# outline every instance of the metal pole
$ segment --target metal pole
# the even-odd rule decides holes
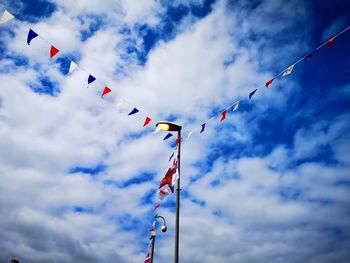
[[[151,252],[150,263],[153,263],[154,250],[155,244],[155,238],[156,236],[154,232],[154,236],[152,233],[152,247]]]
[[[179,223],[180,203],[180,159],[180,155],[181,135],[181,130],[179,130],[178,133],[178,156],[177,154],[178,161],[177,159],[178,165],[178,176],[176,194],[176,213],[175,232],[175,253],[174,262],[177,263],[179,262]]]

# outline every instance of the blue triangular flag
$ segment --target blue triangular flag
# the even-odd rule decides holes
[[[256,93],[257,89],[254,90],[254,91],[249,94],[249,95],[250,100],[255,93]]]
[[[306,55],[304,60],[306,63],[307,59],[308,59],[312,57],[316,51],[315,49],[314,51],[313,51],[307,55]]]
[[[89,84],[95,81],[96,79],[94,76],[90,75],[89,74],[88,80],[88,84]]]
[[[30,43],[32,40],[33,39],[37,37],[39,35],[31,29],[30,28],[28,34],[27,38],[27,42],[29,46],[30,44]]]
[[[164,137],[163,141],[168,139],[169,138],[173,136],[173,134],[169,133]]]
[[[201,134],[205,129],[205,127],[206,123],[205,123],[201,125],[202,128],[200,132]]]
[[[127,115],[132,115],[137,113],[138,112],[140,111],[136,108],[135,108]]]
[[[168,161],[169,163],[170,161],[173,157],[175,153],[176,152],[173,152]]]

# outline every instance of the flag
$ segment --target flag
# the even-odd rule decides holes
[[[154,210],[155,210],[160,208],[160,204],[158,204],[154,206]]]
[[[283,76],[287,76],[291,74],[293,70],[294,66],[294,64],[292,65],[286,69],[283,73]]]
[[[118,98],[117,106],[118,108],[122,107],[125,103],[125,102],[121,97],[119,100]]]
[[[140,111],[136,108],[132,108],[134,109],[127,115],[132,115],[137,113]]]
[[[156,126],[156,128],[153,133],[157,133],[162,129],[160,127]]]
[[[1,18],[0,19],[0,24],[1,24],[5,23],[14,18],[14,17],[11,13],[6,10],[5,10]]]
[[[202,133],[205,129],[205,127],[206,123],[205,123],[200,126],[202,127],[200,133]]]
[[[70,64],[69,70],[68,74],[70,74],[79,66],[73,61],[71,61]]]
[[[108,87],[106,86],[103,91],[101,95],[101,98],[105,97],[103,96],[111,92],[112,90]]]
[[[224,121],[226,118],[227,110],[225,109],[222,113],[221,111],[222,118],[221,116],[220,122]]]
[[[180,138],[177,138],[176,140],[176,144],[179,144],[182,140],[181,136]]]
[[[164,137],[163,141],[164,141],[173,136],[173,134],[169,133]]]
[[[39,35],[31,29],[30,28],[28,33],[27,40],[27,44],[30,45],[30,42]]]
[[[254,91],[249,94],[249,95],[250,100],[255,93],[256,93],[257,89],[254,90]]]
[[[147,126],[151,121],[151,118],[148,117],[147,116],[143,125],[143,127]]]
[[[332,46],[336,39],[336,36],[332,37],[329,41],[328,39],[327,45],[327,48],[330,48]]]
[[[50,59],[52,59],[59,51],[57,48],[51,45],[50,52]]]
[[[190,138],[193,133],[193,131],[189,132],[188,137],[187,135],[187,140]]]
[[[174,156],[175,152],[173,152],[168,161],[169,163],[171,160]]]
[[[234,107],[233,110],[234,111],[238,109],[240,102],[240,100],[236,102]]]
[[[146,260],[145,258],[144,263],[150,263],[150,256],[152,252],[153,243],[153,239],[151,236],[149,245],[148,250],[148,252],[146,256]]]
[[[95,81],[96,79],[94,76],[90,75],[89,74],[88,81],[88,85]]]
[[[269,81],[267,81],[265,85],[267,89],[269,86],[270,84],[271,86],[271,84],[275,78],[270,79]]]
[[[174,192],[174,188],[173,186],[176,182],[178,178],[178,167],[176,157],[173,162],[173,164],[171,168],[168,168],[168,169],[164,177],[161,181],[159,187],[158,194],[158,198],[161,200],[163,200],[165,196],[169,195]]]
[[[307,62],[307,59],[311,58],[314,54],[316,51],[315,49],[314,51],[313,51],[307,55],[305,56],[304,61]]]

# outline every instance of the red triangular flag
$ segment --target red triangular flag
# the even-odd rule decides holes
[[[50,59],[52,59],[59,51],[56,47],[52,46],[51,45],[50,54]]]
[[[154,210],[158,209],[159,207],[160,209],[160,204],[158,204],[154,206]]]
[[[224,121],[226,117],[227,111],[226,109],[221,113],[222,115],[220,122]]]
[[[330,48],[333,44],[336,39],[336,36],[332,37],[329,41],[328,39],[327,45],[327,48]]]
[[[147,126],[151,121],[151,118],[148,117],[147,116],[143,125],[143,127]]]
[[[180,138],[177,138],[176,140],[176,144],[179,144],[182,140],[181,136]]]
[[[268,87],[271,83],[272,83],[275,78],[272,79],[266,82],[265,86],[266,86],[267,89]]]
[[[101,95],[101,98],[105,97],[103,96],[112,91],[111,89],[106,86],[103,91]]]

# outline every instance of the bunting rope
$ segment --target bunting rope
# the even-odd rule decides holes
[[[96,83],[103,84],[100,86],[104,87],[104,88],[101,94],[101,98],[104,98],[104,96],[113,91],[119,99],[116,106],[120,108],[125,104],[127,104],[133,108],[127,116],[133,115],[137,113],[141,113],[145,118],[143,125],[143,128],[150,124],[152,120],[149,115],[135,107],[129,101],[124,98],[117,92],[113,90],[103,83],[87,70],[75,62],[68,56],[66,55],[61,57],[66,59],[70,61],[70,65],[69,70],[67,74],[68,75],[72,74],[74,70],[79,69],[86,73],[88,76],[87,82],[89,88],[89,85],[96,81]],[[50,47],[50,59],[53,59],[61,51],[54,46],[51,42],[46,39],[40,34],[40,35],[26,25],[20,21],[24,26],[28,28],[27,44],[30,45],[33,39],[39,37],[43,41],[47,43]],[[13,19],[17,18],[8,11],[6,9],[0,19],[0,24],[5,23]]]

